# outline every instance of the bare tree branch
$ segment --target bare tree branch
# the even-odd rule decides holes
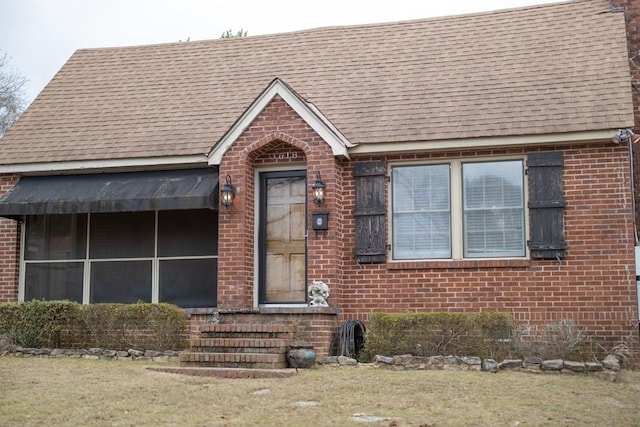
[[[9,68],[7,55],[5,54],[0,57],[0,138],[2,138],[9,129],[17,120],[24,110],[26,106],[25,96],[23,90],[24,85],[26,84],[27,80],[18,70]]]

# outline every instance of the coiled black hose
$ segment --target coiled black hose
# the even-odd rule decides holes
[[[366,328],[364,322],[360,320],[346,320],[340,326],[337,335],[334,340],[333,349],[331,353],[334,355],[357,358],[364,345]]]

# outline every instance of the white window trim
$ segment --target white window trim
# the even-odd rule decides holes
[[[526,154],[517,156],[485,157],[467,157],[451,159],[439,159],[419,161],[399,161],[389,162],[387,174],[391,178],[393,168],[397,167],[448,164],[450,168],[450,176],[451,232],[451,258],[396,259],[394,259],[393,208],[393,182],[389,183],[387,194],[388,233],[391,249],[388,253],[387,261],[391,263],[413,262],[450,261],[479,261],[513,259],[529,259],[529,251],[526,243],[529,239],[528,190],[526,175]],[[511,161],[518,160],[523,162],[524,222],[524,257],[484,257],[478,258],[464,257],[463,228],[463,217],[462,164],[472,162],[488,162]]]

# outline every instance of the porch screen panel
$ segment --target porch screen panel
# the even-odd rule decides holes
[[[58,215],[27,216],[25,221],[24,270],[24,300],[28,301],[33,299],[82,301],[83,291],[83,264],[81,260],[86,256],[86,236],[87,214],[62,214]]]
[[[167,302],[183,307],[215,307],[217,300],[217,239],[218,217],[217,211],[207,209],[182,211],[164,211],[158,213],[159,302]]]
[[[164,257],[217,255],[218,212],[207,209],[201,210],[173,211],[163,211],[158,213],[158,256]]]
[[[450,169],[448,164],[434,165],[395,167],[392,174],[393,194],[393,253],[394,259],[416,259],[447,258],[451,257],[451,219],[450,196]]]
[[[30,263],[25,266],[25,283],[24,300],[29,301],[34,299],[57,300],[68,300],[82,303],[83,293],[83,262],[50,262],[45,263]]]
[[[146,302],[151,302],[152,282],[152,262],[149,260],[142,261],[123,261],[91,262],[91,303],[135,303],[139,301]]]
[[[86,257],[86,236],[87,214],[62,214],[60,215],[31,215],[26,217],[26,242],[24,254],[25,260],[59,260],[80,259]]]
[[[217,270],[217,259],[181,259],[179,260],[161,260],[159,267],[159,287],[160,291],[159,302],[171,303],[181,307],[195,308],[200,307],[215,307],[217,300],[216,296]]]
[[[150,212],[43,215],[27,216],[25,224],[24,273],[21,279],[24,299],[63,299],[91,303],[112,302],[116,303],[157,302],[170,302],[183,307],[215,307],[217,287],[217,239],[218,217],[217,211],[208,209]]]
[[[154,257],[155,223],[155,212],[136,212],[134,213],[110,213],[92,214],[90,218],[90,258],[95,259],[128,258]]]

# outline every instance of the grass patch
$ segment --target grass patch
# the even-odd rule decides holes
[[[105,425],[109,426],[182,425],[241,426],[254,425],[268,426],[341,425],[451,426],[470,425],[640,425],[640,407],[636,404],[640,390],[640,373],[624,371],[618,384],[592,378],[564,375],[539,375],[511,372],[497,373],[442,371],[388,371],[361,364],[356,367],[330,368],[326,367],[303,370],[289,379],[230,379],[193,377],[149,371],[142,362],[110,362],[81,359],[27,358],[0,357],[0,425]],[[376,423],[354,423],[351,418],[357,414],[385,419]],[[315,405],[297,406],[296,402],[319,402]],[[266,388],[269,392],[255,393]]]

